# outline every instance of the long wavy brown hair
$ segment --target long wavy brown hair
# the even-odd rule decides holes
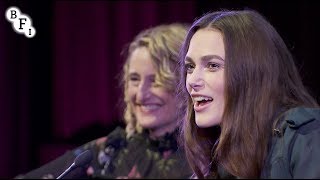
[[[180,54],[180,63],[182,76],[179,95],[188,106],[185,111],[187,117],[181,128],[184,145],[189,163],[198,178],[211,177],[220,177],[216,170],[221,167],[232,175],[242,178],[259,178],[268,149],[268,144],[277,115],[291,108],[299,106],[318,107],[316,100],[310,95],[304,86],[291,53],[280,36],[272,25],[260,14],[253,10],[237,10],[231,11],[223,10],[206,14],[194,22],[188,33]],[[217,127],[203,129],[196,126],[192,100],[186,90],[186,74],[184,63],[191,39],[197,30],[206,28],[219,30],[222,34],[225,47],[225,106],[221,124]]]

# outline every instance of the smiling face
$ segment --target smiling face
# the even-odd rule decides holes
[[[199,29],[193,36],[190,42],[189,48],[185,58],[186,76],[186,88],[193,101],[196,125],[203,128],[218,125],[221,123],[224,110],[225,101],[224,98],[224,88],[225,80],[224,76],[225,52],[222,34],[218,30],[212,29]]]
[[[166,132],[172,131],[176,126],[176,99],[173,93],[168,92],[164,87],[159,85],[155,83],[156,75],[156,70],[152,62],[151,56],[147,48],[143,47],[139,47],[133,51],[130,57],[129,62],[128,87],[127,92],[130,105],[136,118],[138,123],[144,128],[150,129],[154,136],[158,136],[162,135]]]

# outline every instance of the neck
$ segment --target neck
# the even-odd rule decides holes
[[[151,129],[149,129],[149,135],[151,139],[156,139],[160,137],[165,135],[167,133],[171,133],[175,130],[177,126],[177,122],[175,121],[173,121],[169,123],[157,128]]]

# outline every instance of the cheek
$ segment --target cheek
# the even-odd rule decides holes
[[[217,90],[222,97],[224,97],[224,93],[225,91],[224,90],[225,86],[224,79],[222,76],[221,78],[217,80]]]
[[[214,90],[217,95],[220,95],[224,93],[224,84],[225,84],[223,71],[220,72],[215,74],[207,74],[209,75],[205,76],[205,80],[210,87],[210,88]]]
[[[160,99],[161,99],[166,102],[167,101],[169,100],[169,93],[165,92],[167,91],[162,88],[156,88],[154,89],[150,89],[150,93],[159,98]]]
[[[173,103],[175,107],[176,104],[174,103],[176,98],[176,97],[174,93],[172,91],[171,93],[166,90],[163,88],[161,88],[157,89],[151,90],[151,93],[160,100],[164,103],[166,104],[165,108],[170,108],[166,110],[171,110],[173,108],[174,110]]]
[[[224,82],[222,81],[218,81],[216,87],[215,86],[216,97],[218,101],[220,107],[222,111],[224,110],[225,102],[225,93]]]
[[[187,77],[185,83],[186,81],[185,86],[185,87],[188,93],[190,94],[192,88],[191,87],[189,84],[188,78]]]
[[[171,96],[167,96],[167,98],[165,99],[163,98],[164,101],[166,101],[166,105],[164,106],[162,116],[171,121],[172,120],[174,119],[174,121],[177,114],[178,109],[180,108],[180,104],[179,104],[177,99],[175,98],[177,97]]]
[[[136,94],[136,91],[134,87],[128,87],[126,95],[126,100],[129,101],[133,101]]]

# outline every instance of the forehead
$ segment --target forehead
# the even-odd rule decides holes
[[[217,54],[225,58],[225,54],[224,43],[222,34],[219,30],[211,28],[204,28],[206,29],[201,29],[196,32],[193,36],[190,41],[189,50],[188,48],[187,56],[191,57],[196,56],[211,54]]]
[[[129,72],[148,73],[155,73],[155,68],[153,64],[152,58],[147,48],[145,47],[137,47],[132,53],[129,59]]]

